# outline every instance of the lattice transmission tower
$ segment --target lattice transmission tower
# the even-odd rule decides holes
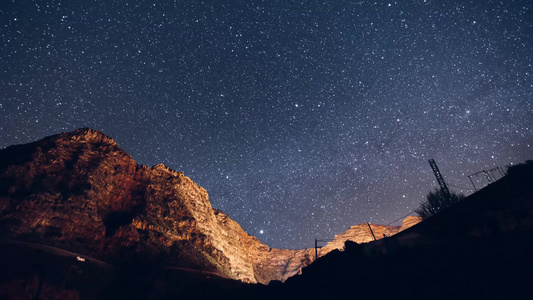
[[[429,161],[428,161],[433,171],[439,185],[441,189],[448,198],[452,197],[451,196],[450,192],[444,180],[442,175],[439,170],[434,160],[433,159],[429,159]]]

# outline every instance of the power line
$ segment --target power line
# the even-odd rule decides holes
[[[471,191],[475,191],[474,190],[469,188],[458,186],[451,184],[448,182],[447,181],[447,185],[457,188],[463,189]]]
[[[405,218],[413,213],[415,213],[417,209],[418,209],[423,205],[418,206],[415,210],[411,211],[405,215],[385,225],[387,226]]]
[[[404,215],[392,221],[384,226],[388,226],[396,222],[406,218],[408,216],[414,213],[416,213],[416,209],[417,210],[423,206],[423,203],[418,206],[418,207]],[[317,242],[328,242],[334,240],[332,239],[315,239],[315,252],[317,251],[318,246]],[[450,182],[445,182],[445,184],[446,184],[453,187],[467,190],[471,191],[475,191],[472,189],[468,188],[454,185],[449,183]],[[483,179],[482,184],[485,178],[481,178]],[[317,253],[314,255],[317,256]]]
[[[315,262],[318,258],[318,248],[322,248],[322,246],[318,246],[318,243],[321,242],[326,242],[333,241],[333,239],[315,239]]]
[[[385,225],[387,226],[405,218],[410,215],[417,212],[415,211],[422,207],[423,203],[416,208],[403,216]],[[448,182],[446,182],[446,184],[456,188],[464,189],[468,190],[473,191],[473,189],[465,188],[467,187],[462,187],[451,184]]]
[[[317,242],[330,242],[334,240],[335,239],[317,239]]]

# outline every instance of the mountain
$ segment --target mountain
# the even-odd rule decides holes
[[[271,248],[245,232],[239,224],[219,210],[213,209],[209,201],[207,192],[182,173],[172,170],[161,164],[151,167],[137,164],[132,157],[120,148],[114,140],[99,131],[85,128],[76,131],[52,136],[30,144],[11,146],[0,151],[0,238],[36,243],[55,247],[118,265],[131,264],[174,267],[186,270],[199,270],[248,283],[268,283],[273,280],[284,281],[315,260],[314,249],[291,250]],[[398,233],[400,227],[364,224],[351,227],[321,249],[317,255],[322,256],[333,250],[342,248],[346,239],[360,243],[374,240],[370,227],[377,239]],[[402,226],[417,221],[412,218]]]

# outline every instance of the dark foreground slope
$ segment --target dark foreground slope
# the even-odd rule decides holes
[[[347,242],[345,252],[332,252],[305,269],[302,275],[291,278],[283,285],[273,286],[261,296],[265,299],[416,299],[533,299],[533,289],[530,282],[533,276],[533,171],[530,167],[510,175],[474,194],[455,206],[395,236],[372,243],[359,245]]]
[[[344,252],[334,250],[303,270],[303,274],[290,278],[284,283],[274,282],[267,286],[248,284],[219,277],[212,273],[159,266],[132,264],[113,265],[86,257],[86,262],[79,262],[76,258],[78,254],[40,245],[8,241],[0,241],[0,299],[38,298],[43,299],[532,299],[533,294],[530,282],[533,277],[533,190],[533,171],[529,171],[507,176],[440,214],[392,237],[365,244],[347,243]]]
[[[427,299],[471,298],[478,299],[532,299],[529,284],[532,277],[533,223],[533,174],[530,164],[471,196],[437,216],[391,237],[360,245],[348,242],[346,252],[334,250],[303,270],[303,275],[291,278],[284,284],[274,281],[268,286],[242,283],[285,279],[312,261],[312,250],[271,249],[243,231],[237,223],[210,205],[207,192],[182,174],[159,164],[151,168],[139,165],[109,137],[90,129],[82,129],[51,137],[35,143],[10,147],[0,151],[0,299],[312,299],[316,298],[373,299],[404,298]],[[338,237],[358,237],[360,233],[356,225]]]
[[[212,272],[182,268],[135,264],[110,264],[75,253],[44,245],[24,242],[0,240],[0,299],[164,299],[210,299],[215,298],[228,299],[238,291],[246,290],[247,284],[234,280],[222,277]]]

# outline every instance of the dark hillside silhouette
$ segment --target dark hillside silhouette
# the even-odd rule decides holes
[[[426,220],[393,236],[366,244],[346,243],[344,252],[335,250],[303,269],[303,274],[289,278],[284,284],[273,280],[269,286],[248,284],[220,277],[216,273],[182,268],[170,268],[165,265],[110,264],[87,257],[85,262],[79,262],[76,258],[80,254],[40,245],[0,240],[0,299],[16,299],[18,294],[9,294],[21,289],[34,298],[49,299],[284,299],[533,299],[530,281],[533,276],[533,170],[530,162],[510,168],[508,175]]]
[[[508,175],[515,176],[528,176],[528,172],[529,173],[533,172],[533,160],[527,160],[526,162],[511,166],[508,166],[507,173]]]
[[[533,299],[529,281],[533,276],[533,193],[533,169],[530,162],[510,168],[508,175],[438,214],[394,236],[366,244],[345,243],[345,252],[331,252],[303,270],[303,274],[289,279],[284,285],[271,288],[268,293],[259,295],[264,299],[443,299]]]

